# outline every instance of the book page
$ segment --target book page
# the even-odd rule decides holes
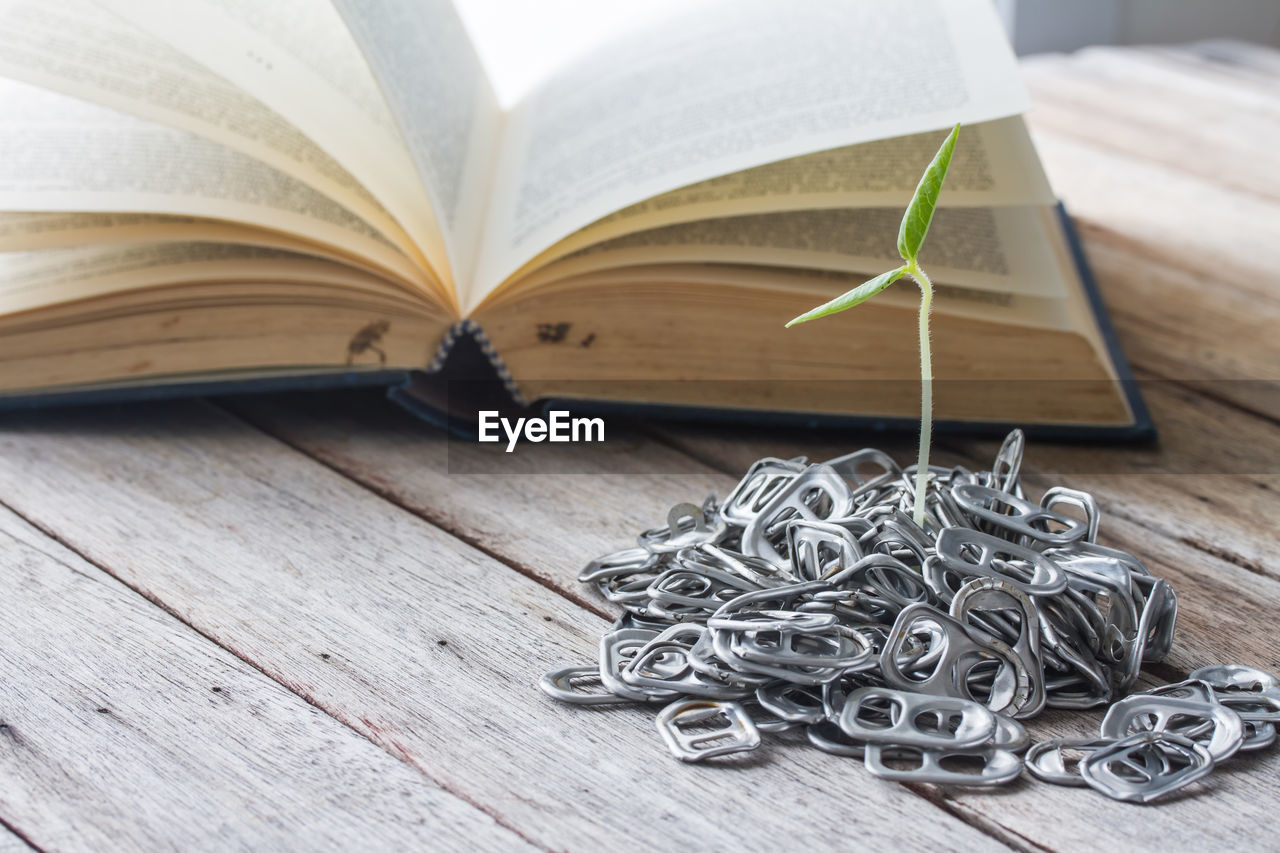
[[[56,5],[32,0],[0,0],[0,75],[30,83],[182,129],[247,154],[318,190],[364,219],[411,257],[419,254],[413,239],[367,189],[329,154],[274,110],[163,42],[89,0],[61,0]]]
[[[776,294],[799,293],[813,304],[821,304],[863,283],[868,275],[829,270],[729,263],[678,263],[607,268],[566,277],[559,277],[538,288],[533,298],[540,301],[555,294],[648,287],[666,282],[672,285],[671,300],[693,297],[693,301],[718,301],[713,288]],[[1066,306],[1069,299],[1020,295],[1006,292],[979,290],[950,284],[934,276],[934,312],[1005,324],[1067,330],[1076,328]],[[874,304],[919,312],[919,291],[908,279],[877,294]],[[486,303],[480,315],[522,302],[521,294],[506,295]]]
[[[98,245],[151,242],[208,242],[274,248],[333,260],[377,274],[383,274],[378,266],[352,253],[284,233],[229,221],[187,216],[141,213],[95,212],[17,212],[0,212],[0,252],[29,251]],[[414,293],[420,293],[420,289],[404,283],[389,282]]]
[[[422,271],[361,218],[310,187],[246,155],[179,130],[155,124],[24,83],[0,80],[0,211],[39,212],[62,211],[160,213],[224,219],[282,232],[360,255],[395,277],[410,283],[422,283]]]
[[[906,207],[924,169],[949,131],[940,130],[830,149],[770,163],[689,185],[630,205],[580,230],[555,247],[571,243],[580,245],[633,230],[705,218],[786,210],[874,207]],[[1020,115],[963,127],[937,207],[986,207],[1024,205],[1052,205],[1056,200]]]
[[[613,287],[585,280],[580,287],[539,293],[532,299],[485,305],[476,315],[526,399],[548,396],[707,406],[730,405],[780,412],[843,411],[865,415],[894,412],[908,417],[919,414],[919,379],[916,305],[895,306],[876,299],[847,314],[844,323],[814,324],[783,331],[780,318],[792,317],[847,288],[840,282],[813,282],[786,289],[769,282],[757,288],[750,271],[703,267],[717,278],[672,277],[619,275]],[[995,308],[975,318],[949,313],[935,317],[933,337],[936,378],[949,388],[947,416],[1023,421],[1132,422],[1121,396],[1088,341],[1077,330],[994,322]],[[886,410],[882,394],[888,394],[896,405]],[[706,364],[716,366],[708,381]]]
[[[510,116],[488,220],[479,276],[481,289],[491,288],[543,249],[603,216],[664,192],[773,161],[842,146],[1008,116],[1025,110],[1028,101],[1003,31],[988,0],[797,0],[786,4],[757,0],[733,0],[695,7],[680,16],[623,37],[568,65],[518,105]]]
[[[140,29],[165,42],[279,114],[340,163],[391,213],[421,250],[438,277],[448,282],[451,274],[439,223],[389,110],[365,62],[346,27],[328,0],[98,0],[102,5]]]
[[[874,275],[902,264],[896,248],[902,212],[897,207],[792,211],[703,220],[664,226],[619,237],[581,250],[518,282],[518,289],[533,288],[545,279],[599,269],[659,263],[729,263],[828,270]],[[933,278],[966,288],[1045,298],[1061,298],[1068,289],[1040,219],[1039,206],[940,209],[935,214],[920,261]]]
[[[817,152],[771,163],[690,185],[639,202],[596,221],[560,241],[521,268],[519,277],[571,252],[626,234],[670,224],[713,218],[789,210],[880,207],[906,208],[922,172],[949,131],[940,130]],[[1021,115],[965,127],[960,134],[938,208],[1050,205],[1056,202]]]
[[[0,253],[0,314],[7,318],[37,308],[103,296],[182,283],[209,282],[230,299],[233,293],[247,305],[263,295],[262,281],[305,288],[314,293],[330,288],[335,303],[373,296],[389,305],[402,304],[407,311],[420,311],[420,303],[382,279],[332,262],[280,250],[231,243],[134,243],[120,246],[83,246],[55,250]],[[259,285],[258,293],[229,286],[235,282],[253,282]],[[156,296],[153,304],[163,304],[165,298]]]
[[[50,251],[0,253],[0,391],[39,392],[92,383],[154,383],[218,378],[223,370],[298,377],[313,367],[344,371],[425,365],[451,321],[442,309],[377,277],[316,258],[261,248],[200,242],[81,247]]]
[[[333,0],[370,66],[398,122],[422,180],[431,195],[447,235],[455,280],[463,291],[470,286],[502,120],[496,97],[463,24],[450,0]]]

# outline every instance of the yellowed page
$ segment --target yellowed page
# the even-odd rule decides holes
[[[470,294],[503,119],[493,88],[451,0],[333,0],[374,74],[399,125],[422,180],[434,201],[449,242],[451,260],[463,307],[475,301]]]
[[[372,225],[410,257],[420,255],[414,240],[354,176],[277,112],[158,39],[89,0],[61,0],[56,5],[35,0],[0,0],[0,75],[27,82],[185,130],[247,154],[308,185],[351,210]]]
[[[707,286],[688,280],[638,277],[605,288],[594,282],[480,310],[477,317],[527,398],[570,397],[708,406],[723,405],[778,411],[842,411],[848,413],[909,415],[919,409],[916,312],[875,300],[850,313],[846,323],[781,330],[779,318],[794,316],[816,303],[809,290],[745,286],[724,278]],[[950,392],[936,399],[937,411],[951,417],[1039,422],[1133,422],[1115,382],[1109,378],[1087,340],[1075,331],[1028,327],[949,315],[934,318],[935,376]],[[849,382],[843,389],[822,379]],[[545,335],[547,326],[556,326],[556,336]],[[708,381],[707,364],[717,367]]]
[[[788,211],[687,222],[629,234],[576,252],[515,283],[512,287],[525,293],[546,280],[603,269],[657,263],[725,263],[817,269],[873,275],[902,263],[896,250],[901,208],[877,208]],[[1061,298],[1068,288],[1040,217],[1041,207],[943,208],[935,214],[921,261],[934,277],[965,288],[1038,297]]]
[[[280,115],[341,164],[398,220],[441,279],[448,282],[451,273],[441,229],[403,140],[362,56],[329,0],[244,0],[97,0],[124,20],[170,45]]]
[[[943,130],[869,142],[795,157],[707,180],[647,199],[602,218],[557,243],[521,269],[522,273],[589,245],[635,231],[701,219],[788,210],[808,210],[824,208],[906,207],[924,166],[932,158],[947,131]],[[1020,115],[964,127],[955,151],[939,208],[1054,204],[1055,198]]]
[[[194,242],[229,243],[279,249],[333,260],[386,277],[377,266],[353,254],[277,231],[225,221],[186,216],[141,213],[21,212],[0,212],[0,252],[29,251],[109,244],[164,242]],[[388,279],[389,283],[412,293],[421,294],[420,287]]]
[[[114,294],[167,287],[176,283],[269,281],[297,285],[299,291],[333,288],[333,302],[375,297],[390,305],[400,304],[407,310],[419,311],[420,301],[378,277],[332,262],[274,249],[231,244],[166,242],[108,246],[93,246],[40,251],[0,253],[0,316],[12,317],[26,311]],[[257,297],[251,293],[226,290],[226,299],[239,304],[252,304]],[[154,303],[150,299],[142,304],[154,311]]]
[[[602,269],[548,280],[529,295],[532,302],[563,291],[585,293],[598,288],[601,294],[664,282],[686,288],[738,288],[766,292],[805,294],[815,304],[831,299],[862,282],[867,276],[836,271],[728,263],[666,263]],[[944,277],[934,276],[934,312],[1015,326],[1063,330],[1077,330],[1076,319],[1067,309],[1067,300],[1054,297],[1030,296],[968,288],[952,284]],[[919,291],[907,280],[876,295],[876,304],[915,311],[919,308]],[[521,303],[525,295],[505,292],[486,302],[483,311],[502,310]],[[673,306],[682,296],[700,302],[712,290],[704,289],[697,294],[689,292],[672,295]]]
[[[27,84],[0,80],[0,211],[48,211],[162,213],[223,219],[283,232],[359,255],[406,282],[422,281],[422,271],[361,218],[310,187],[246,155],[182,131],[158,125]]]
[[[611,214],[603,222],[622,220],[665,209],[679,210],[682,215],[702,217],[723,210],[735,214],[791,209],[870,207],[904,207],[909,202],[925,165],[930,161],[950,129],[942,129],[841,147],[777,161],[673,190]],[[938,207],[981,207],[1054,204],[1055,198],[1021,116],[1014,116],[964,126],[957,142],[947,175],[946,192],[939,196]]]
[[[432,316],[421,299],[413,312],[372,299],[336,301],[324,289],[253,280],[242,282],[213,282],[165,287],[146,312],[137,312],[129,294],[94,299],[94,313],[79,313],[41,323],[21,316],[0,321],[0,393],[13,392],[25,395],[97,387],[149,386],[254,376],[284,376],[418,367],[426,362],[449,323]]]
[[[516,106],[509,119],[485,232],[477,293],[486,292],[541,251],[585,225],[647,198],[721,175],[820,150],[1012,115],[1025,110],[1028,100],[990,0],[798,0],[784,5],[763,0],[733,0],[696,6],[676,18],[625,36],[570,64]]]

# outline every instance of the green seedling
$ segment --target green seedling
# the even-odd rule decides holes
[[[835,314],[861,304],[904,276],[908,276],[918,284],[921,292],[919,315],[919,343],[921,378],[921,422],[915,492],[914,521],[923,527],[932,423],[932,375],[929,320],[933,293],[932,283],[918,262],[919,253],[932,220],[940,192],[948,170],[961,124],[956,124],[924,173],[901,222],[897,246],[903,265],[881,274],[836,298],[797,317],[787,323],[787,327]]]

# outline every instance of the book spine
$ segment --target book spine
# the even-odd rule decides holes
[[[497,352],[487,335],[479,325],[470,319],[465,319],[450,327],[441,341],[433,358],[426,368],[427,373],[436,373],[442,370],[449,354],[459,337],[469,335],[475,340],[481,351],[492,367],[508,393],[518,405],[527,406],[528,402],[519,388],[502,358]]]

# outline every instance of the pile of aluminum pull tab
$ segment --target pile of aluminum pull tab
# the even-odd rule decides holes
[[[1097,544],[1098,508],[1089,493],[1051,487],[1036,504],[1024,498],[1019,476],[1024,436],[1013,431],[988,472],[931,467],[923,527],[913,521],[915,469],[902,470],[883,452],[867,449],[823,463],[767,458],[757,461],[723,503],[681,504],[671,509],[666,526],[639,534],[639,545],[593,560],[580,576],[627,613],[601,639],[598,665],[566,668],[544,675],[540,687],[556,700],[581,705],[660,703],[656,726],[675,758],[691,762],[756,749],[763,734],[802,728],[812,747],[862,760],[871,773],[890,780],[985,786],[1009,783],[1026,770],[1043,781],[1091,787],[1117,799],[1147,803],[1198,780],[1237,751],[1265,748],[1275,741],[1280,720],[1280,685],[1269,675],[1241,666],[1206,666],[1188,681],[1132,695],[1142,662],[1161,659],[1171,646],[1177,608],[1175,594],[1134,556]],[[1030,742],[1022,721],[1048,708],[1085,709],[1109,707],[1097,739]],[[1067,753],[1082,756],[1070,771]]]

